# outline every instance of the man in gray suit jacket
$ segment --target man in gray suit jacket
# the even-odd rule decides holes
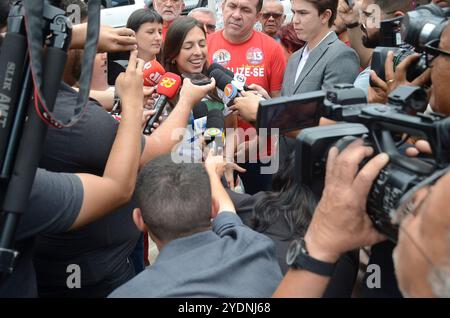
[[[338,0],[294,0],[292,3],[292,9],[294,13],[293,24],[299,39],[308,42],[304,47],[292,55],[288,62],[283,82],[281,95],[287,96],[324,89],[332,88],[334,84],[341,83],[353,83],[359,72],[359,59],[355,51],[344,44],[331,29],[337,14],[337,10]]]
[[[353,83],[359,72],[359,58],[355,51],[339,40],[335,32],[331,30],[337,13],[338,0],[292,0],[293,18],[293,25],[299,39],[307,42],[304,47],[292,55],[288,62],[284,76],[281,95],[286,96],[333,88],[334,84],[345,83]],[[294,149],[295,139],[282,136],[279,142],[279,148],[280,162],[289,157],[290,152]]]

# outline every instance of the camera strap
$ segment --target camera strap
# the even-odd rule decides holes
[[[88,4],[88,23],[86,39],[84,50],[80,80],[80,88],[77,100],[77,106],[72,117],[66,123],[59,120],[48,110],[46,102],[41,90],[42,86],[42,59],[43,55],[42,48],[42,44],[46,40],[43,38],[42,21],[44,14],[44,1],[29,0],[25,0],[25,23],[27,34],[30,59],[30,65],[35,89],[34,93],[36,110],[42,120],[46,123],[57,128],[64,128],[72,126],[80,119],[86,109],[86,105],[89,97],[90,85],[92,78],[93,65],[97,51],[97,44],[99,36],[100,24],[100,0],[90,0]],[[63,22],[60,27],[64,27]]]

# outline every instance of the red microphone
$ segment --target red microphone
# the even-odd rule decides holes
[[[164,74],[166,73],[163,67],[158,61],[155,60],[147,62],[144,66],[143,71],[144,86],[154,86],[158,84]]]
[[[162,113],[166,104],[167,100],[173,98],[176,94],[181,84],[181,77],[178,75],[170,72],[166,72],[158,84],[156,91],[159,95],[159,97],[156,101],[154,109],[156,110],[156,113],[148,120],[143,132],[144,134],[149,135],[151,134],[151,129]]]

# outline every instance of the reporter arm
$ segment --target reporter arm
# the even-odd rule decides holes
[[[83,187],[83,203],[79,214],[71,228],[75,229],[94,221],[106,215],[111,211],[129,201],[133,193],[137,175],[140,152],[141,138],[142,104],[142,75],[143,61],[139,59],[136,67],[137,52],[135,50],[130,57],[130,63],[126,73],[122,73],[119,77],[118,81],[123,85],[127,85],[127,92],[122,98],[123,108],[122,113],[122,117],[115,140],[102,177],[89,174],[79,174]]]
[[[225,166],[225,162],[222,156],[212,156],[213,150],[211,150],[205,162],[205,168],[208,174],[210,179],[211,193],[212,197],[219,205],[219,213],[224,211],[237,213],[236,212],[234,205],[231,199],[223,186],[220,178],[223,174],[223,170]]]
[[[212,197],[216,199],[219,204],[219,213],[223,211],[232,212],[236,213],[236,211],[234,205],[222,184],[221,180],[220,179],[216,174],[207,173],[210,175],[210,179],[211,187]]]
[[[114,28],[105,25],[101,25],[97,49],[98,52],[113,52],[130,51],[137,48],[137,43],[134,31],[127,28]],[[72,29],[72,37],[69,49],[83,49],[86,41],[87,27],[87,23],[81,23],[83,24],[74,25]]]
[[[112,110],[114,103],[114,91],[110,90],[99,91],[97,90],[91,90],[90,93],[90,97],[94,99],[100,103],[105,110],[110,111]]]

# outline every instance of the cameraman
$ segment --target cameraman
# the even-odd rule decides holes
[[[382,168],[387,164],[389,158],[383,153],[374,158],[359,172],[359,164],[363,158],[370,156],[373,150],[363,146],[361,141],[356,141],[339,155],[334,147],[330,152],[328,158],[324,194],[315,212],[311,223],[305,236],[306,247],[312,257],[325,262],[334,263],[339,255],[354,248],[370,245],[381,241],[383,237],[374,230],[365,210],[366,200],[373,182]],[[450,185],[450,173],[447,173],[432,186],[426,186],[416,192],[411,203],[411,210],[400,225],[399,238],[393,255],[396,277],[403,295],[415,297],[450,297],[450,201],[446,190]],[[436,55],[432,69],[433,91],[436,108],[450,115],[450,93],[446,84],[450,79],[450,24],[442,34],[439,49],[434,51]],[[328,277],[297,269],[291,269],[285,277],[274,296],[287,297],[320,297],[329,281]]]
[[[399,0],[395,1],[373,0],[363,0],[360,7],[356,5],[350,6],[344,1],[340,1],[338,12],[341,18],[346,24],[351,45],[358,53],[361,63],[361,67],[367,68],[358,76],[354,83],[355,87],[361,88],[367,93],[370,86],[370,67],[373,49],[381,45],[381,37],[378,18],[383,21],[404,16],[406,12],[414,10],[416,1],[412,0]],[[379,9],[380,16],[377,16],[378,11],[374,9],[376,5]],[[359,9],[362,13],[360,18]]]

